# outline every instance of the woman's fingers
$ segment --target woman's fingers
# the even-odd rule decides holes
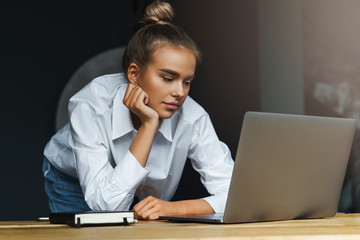
[[[160,200],[151,196],[149,197],[148,197],[143,200],[136,205],[134,207],[135,216],[138,218],[142,219],[153,220],[157,219],[160,214]]]
[[[127,100],[128,100],[130,95],[135,87],[136,86],[132,84],[128,84],[128,86],[123,99],[123,103],[126,105]]]
[[[159,216],[164,215],[169,215],[170,213],[174,214],[178,213],[176,205],[176,203],[162,200],[154,197],[153,196],[149,196],[135,205],[133,209],[135,214],[135,217],[139,219],[153,220],[158,219]]]
[[[149,96],[141,87],[130,84],[129,85],[124,96],[123,102],[126,107],[140,118],[143,124],[146,121],[152,121],[155,119],[159,120],[158,119],[159,117],[156,111],[147,106],[149,102]]]
[[[145,107],[147,103],[148,96],[144,91],[140,91],[137,95],[137,96],[134,95],[134,99],[136,97],[135,104],[138,104],[138,107]]]
[[[140,111],[144,104],[144,99],[141,99],[141,96],[148,95],[138,86],[130,87],[131,85],[130,83],[129,86],[125,94],[123,102],[125,106],[134,111],[135,109],[135,113],[138,113],[140,109]]]
[[[143,219],[150,220],[154,220],[158,219],[160,215],[161,215],[159,209],[160,211],[160,206],[156,204],[157,205],[153,205],[152,207],[147,210],[143,212],[142,211],[141,218]]]
[[[133,87],[131,91],[127,97],[126,102],[125,100],[125,104],[128,108],[132,108],[133,106],[134,95],[139,91],[139,87],[138,86],[134,86],[136,87]]]
[[[145,209],[149,208],[147,206],[151,201],[151,197],[148,197],[144,199],[135,205],[133,209],[134,209],[134,213],[135,211],[137,215],[141,214],[144,210]]]
[[[149,99],[148,93],[147,95],[144,91],[144,100],[143,100],[145,105],[148,105]]]
[[[132,109],[136,109],[139,110],[142,106],[143,104],[144,106],[143,102],[139,101],[139,97],[143,91],[140,87],[137,86],[133,91],[133,93],[130,97],[129,102],[130,100],[130,104],[129,104]]]

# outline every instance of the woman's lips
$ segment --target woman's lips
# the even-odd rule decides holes
[[[177,103],[168,103],[164,102],[165,105],[168,109],[173,110],[177,110],[179,108],[179,104]]]

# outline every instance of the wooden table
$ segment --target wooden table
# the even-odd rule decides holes
[[[222,224],[218,225],[212,224],[180,223],[175,223],[164,221],[140,221],[129,226],[86,227],[80,228],[73,228],[66,225],[56,225],[45,222],[0,222],[0,239],[12,240],[13,239],[72,239],[76,240],[89,239],[190,239],[327,239],[360,239],[360,214],[339,214],[332,218],[304,220],[299,220],[268,222],[233,224]]]

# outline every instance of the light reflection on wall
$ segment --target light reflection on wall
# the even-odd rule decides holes
[[[355,118],[359,120],[357,131],[354,142],[339,208],[339,211],[352,212],[360,212],[360,118],[360,30],[359,26],[360,20],[360,1],[354,0],[339,1],[335,0],[302,0],[303,56],[303,71],[305,90],[305,114]]]

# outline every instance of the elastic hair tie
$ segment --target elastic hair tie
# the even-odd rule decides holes
[[[167,18],[159,18],[158,22],[159,21],[169,22],[171,21]]]

